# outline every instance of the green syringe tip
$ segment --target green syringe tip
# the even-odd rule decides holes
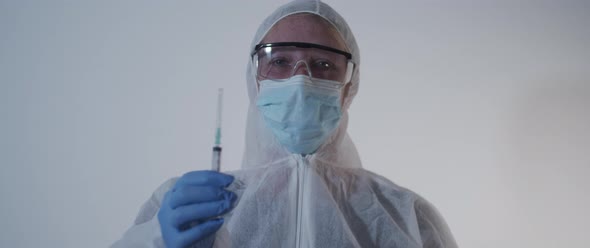
[[[220,145],[221,141],[220,143],[221,137],[221,128],[217,128],[216,130],[215,141],[215,145]]]

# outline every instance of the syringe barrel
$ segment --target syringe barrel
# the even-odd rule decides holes
[[[219,146],[215,146],[213,147],[212,166],[212,170],[215,171],[219,172],[220,170],[221,156],[222,148]]]

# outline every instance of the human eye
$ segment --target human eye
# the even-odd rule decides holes
[[[289,65],[290,63],[290,62],[287,58],[283,57],[274,57],[276,58],[272,58],[269,62],[270,67],[271,66],[278,67],[284,67]]]
[[[325,59],[321,59],[314,61],[314,63],[313,64],[315,68],[324,71],[334,70],[336,69],[334,65],[335,64],[330,61]]]

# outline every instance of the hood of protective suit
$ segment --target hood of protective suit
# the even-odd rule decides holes
[[[319,148],[312,157],[335,166],[354,168],[362,167],[357,150],[347,133],[348,119],[348,109],[359,88],[359,79],[360,57],[357,43],[346,21],[334,10],[326,4],[319,1],[301,0],[291,2],[279,8],[266,18],[258,29],[250,47],[250,51],[254,50],[255,45],[261,42],[272,27],[279,21],[288,16],[301,13],[310,13],[321,17],[333,25],[345,43],[348,52],[352,54],[352,60],[355,65],[348,93],[343,100],[342,117],[337,128]],[[249,59],[247,71],[247,85],[250,103],[248,110],[245,145],[242,168],[264,167],[293,155],[286,148],[281,145],[272,132],[265,124],[261,114],[256,105],[258,94],[256,75],[256,70]]]

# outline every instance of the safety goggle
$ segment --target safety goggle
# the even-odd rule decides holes
[[[256,70],[258,78],[276,80],[286,79],[298,74],[305,74],[311,77],[347,83],[351,80],[354,67],[354,63],[351,60],[352,56],[350,53],[333,48],[316,44],[299,42],[280,42],[276,43],[264,43],[256,45],[251,55],[253,64]]]

